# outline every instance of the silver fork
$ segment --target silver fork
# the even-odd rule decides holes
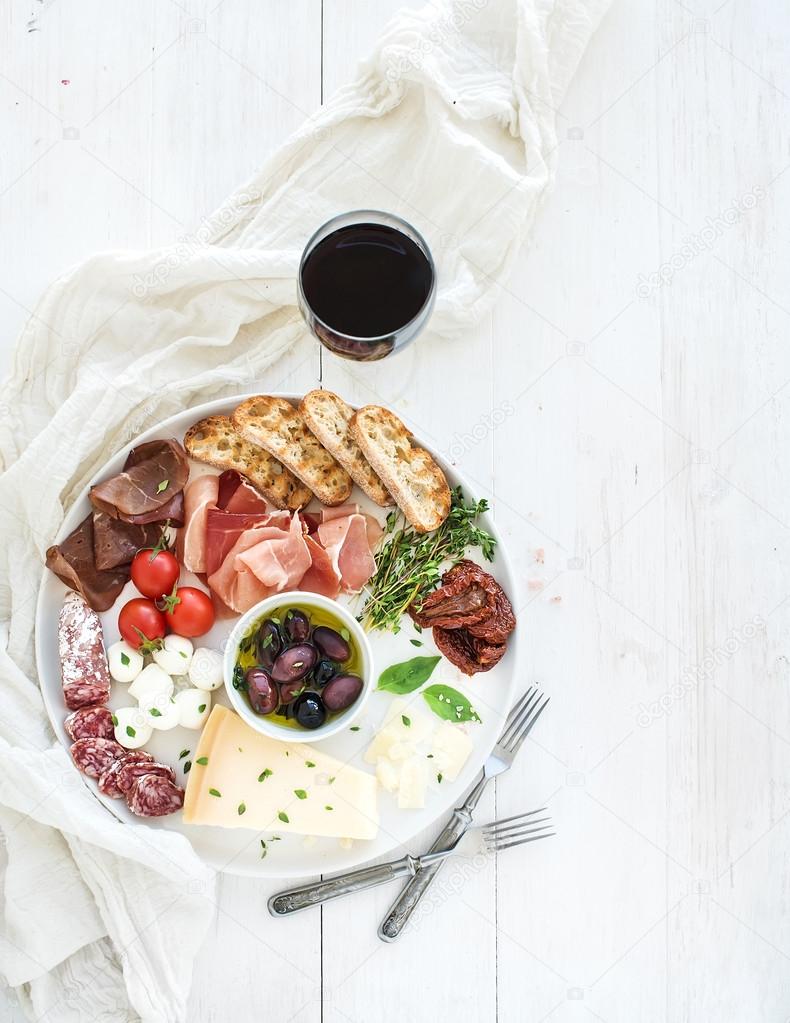
[[[489,781],[509,769],[524,740],[536,723],[549,701],[536,686],[532,686],[526,691],[511,710],[499,739],[484,766],[483,773],[461,806],[455,809],[448,823],[431,847],[431,852],[440,851],[451,846],[471,825],[473,813]],[[442,865],[441,861],[418,872],[407,884],[380,925],[378,933],[381,940],[391,942],[398,938],[412,913],[432,882]]]
[[[525,814],[520,814],[484,825],[472,827],[457,837],[452,846],[416,858],[408,854],[401,859],[343,874],[337,877],[287,890],[272,896],[268,902],[269,912],[275,916],[287,915],[333,899],[367,889],[406,875],[414,876],[419,872],[452,856],[471,851],[474,846],[477,852],[488,854],[553,836],[549,816],[534,819],[536,814],[545,813],[545,807]]]

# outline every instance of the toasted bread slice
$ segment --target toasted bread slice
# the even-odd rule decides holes
[[[309,429],[342,466],[365,493],[377,504],[384,507],[395,503],[393,499],[366,459],[353,436],[349,426],[354,410],[340,396],[328,390],[316,389],[306,394],[300,404],[299,409]]]
[[[349,496],[353,486],[350,476],[335,460],[310,431],[300,413],[285,399],[269,396],[257,396],[247,400],[237,407],[232,416],[234,426],[245,439],[266,449],[312,490],[324,505],[341,505]]]
[[[266,450],[245,440],[235,429],[230,417],[215,414],[194,424],[185,435],[184,443],[187,451],[192,458],[224,470],[234,469],[247,478],[276,508],[294,510],[307,505],[312,498],[312,492]]]
[[[451,503],[451,494],[443,472],[428,452],[414,444],[411,432],[393,412],[378,406],[368,405],[357,411],[351,419],[351,430],[365,457],[382,480],[410,524],[419,532],[428,532],[437,528],[449,514]]]

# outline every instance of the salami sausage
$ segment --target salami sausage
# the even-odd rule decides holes
[[[116,778],[116,784],[118,789],[123,795],[127,795],[133,786],[137,778],[145,774],[150,774],[168,778],[171,781],[175,782],[175,774],[172,768],[151,759],[143,761],[125,761],[119,769]]]
[[[72,711],[91,704],[105,704],[110,692],[110,677],[104,648],[102,626],[98,615],[78,592],[70,591],[66,596],[59,615],[58,632],[62,682],[66,706]]]
[[[122,746],[113,739],[97,737],[87,737],[76,740],[69,749],[73,760],[78,769],[90,777],[97,778],[116,760],[123,756],[126,752]]]
[[[75,741],[82,738],[114,738],[114,729],[111,712],[107,707],[100,705],[84,706],[68,715],[64,722],[65,728],[71,739]]]
[[[135,780],[126,797],[129,809],[135,814],[142,817],[154,817],[163,816],[177,811],[183,806],[184,798],[184,790],[168,778],[153,774],[143,774]]]
[[[126,751],[123,755],[109,765],[100,775],[98,781],[99,790],[105,795],[111,798],[123,799],[124,793],[118,786],[118,773],[125,764],[154,761],[152,755],[141,749]]]

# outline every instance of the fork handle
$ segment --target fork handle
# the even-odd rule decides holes
[[[336,877],[284,891],[274,895],[268,901],[269,912],[274,916],[284,916],[339,897],[377,886],[406,875],[414,875],[418,869],[418,862],[412,857],[406,854],[402,859],[345,873]]]
[[[379,928],[378,935],[381,940],[392,943],[399,937],[416,907],[427,891],[445,861],[441,861],[420,870],[412,877],[392,906]],[[451,818],[431,847],[430,852],[437,852],[445,849],[457,842],[471,824],[473,812],[483,793],[489,779],[483,773],[461,806],[455,809]]]

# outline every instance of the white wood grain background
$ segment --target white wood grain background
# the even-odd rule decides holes
[[[221,880],[218,916],[196,966],[190,1020],[211,1023],[258,1018],[315,1023],[417,1020],[643,1023],[786,1023],[790,1018],[790,658],[790,490],[786,482],[790,400],[790,136],[790,9],[757,0],[615,0],[560,113],[559,179],[533,240],[491,317],[455,344],[418,345],[379,367],[352,366],[324,357],[307,337],[260,386],[301,390],[322,381],[354,401],[385,400],[495,498],[496,513],[520,572],[519,623],[531,642],[527,683],[537,681],[554,697],[532,743],[481,811],[504,814],[547,800],[558,823],[559,837],[470,877],[450,874],[410,933],[394,946],[381,945],[374,931],[394,892],[383,890],[281,923],[270,920],[264,903],[274,886],[230,877]],[[0,64],[0,307],[3,367],[8,365],[15,336],[48,281],[96,249],[148,247],[186,234],[344,80],[398,5],[395,0],[3,0]],[[17,1021],[20,1012],[8,995],[0,1018]]]

